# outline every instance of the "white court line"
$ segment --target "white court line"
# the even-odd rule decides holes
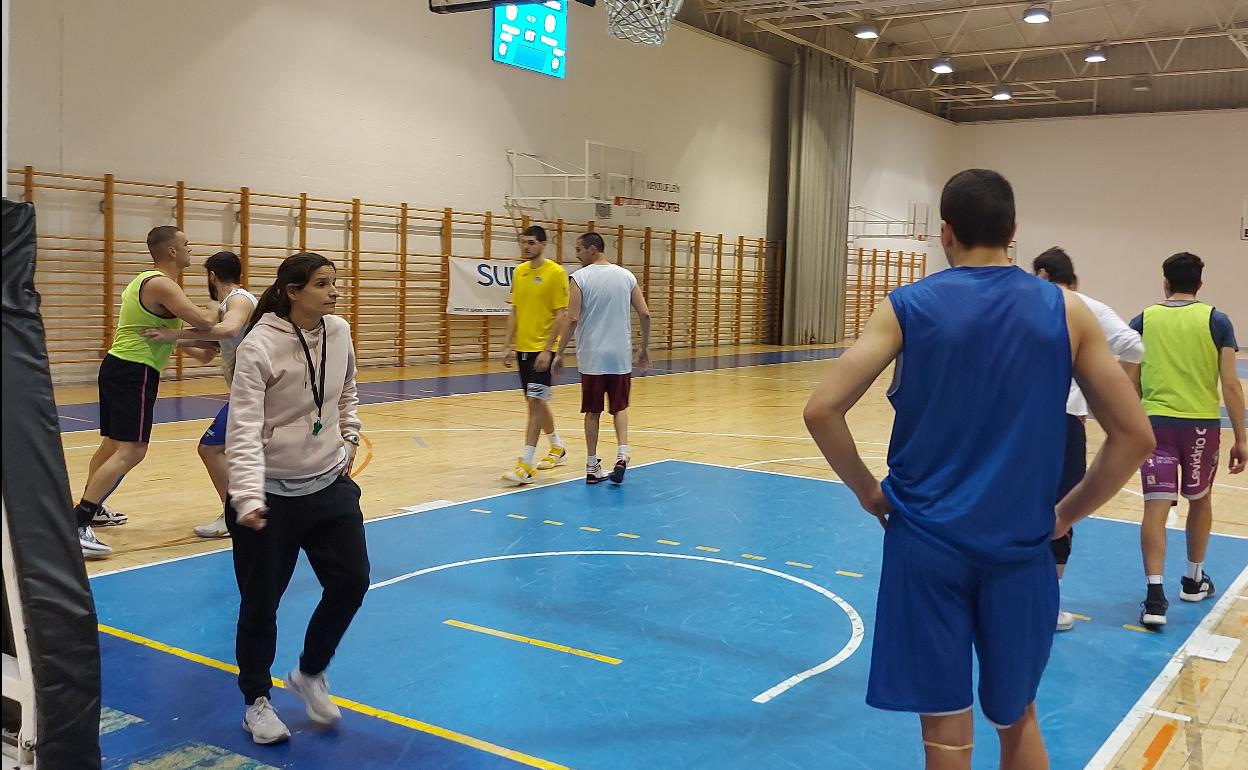
[[[1188,655],[1188,650],[1209,635],[1214,626],[1219,622],[1248,583],[1248,567],[1245,567],[1205,617],[1176,651],[1170,660],[1138,700],[1085,767],[1085,770],[1102,770],[1109,767],[1117,753],[1126,743],[1138,727],[1149,717],[1158,701],[1181,672]]]
[[[852,626],[851,637],[837,654],[818,665],[798,673],[751,699],[756,703],[764,704],[804,681],[831,669],[851,656],[861,644],[865,635],[865,627],[860,615],[847,601],[829,590],[804,579],[765,567],[710,557],[683,554],[631,551],[583,550],[510,554],[467,560],[434,566],[411,572],[370,585],[369,590],[386,587],[416,577],[444,570],[490,562],[529,558],[542,558],[560,556],[625,556],[667,558],[711,563],[760,572],[784,579],[819,593],[834,602],[847,614]]]
[[[1173,712],[1152,708],[1148,708],[1148,712],[1154,715],[1163,717],[1183,722],[1192,722],[1192,717],[1174,712]]]
[[[672,458],[661,462],[679,462],[710,467],[732,470],[740,470],[752,473],[756,473],[823,482],[843,485],[845,483],[837,479],[828,479],[774,471],[764,470],[759,468],[745,467],[738,468],[733,466],[699,461]]]
[[[752,462],[733,466],[738,469],[749,469],[755,466],[777,463],[784,463],[792,461],[807,460],[826,460],[821,454],[820,456],[798,457],[782,458]],[[860,455],[861,459],[866,460],[884,460],[888,458],[883,456],[865,455]]]
[[[174,557],[147,563],[100,572],[89,576],[89,580],[176,562],[228,551],[232,549],[232,545],[203,552]],[[560,481],[508,490],[457,502],[448,501],[444,507],[467,504],[509,495],[572,483],[581,480],[581,475]],[[403,510],[365,520],[365,525],[380,521],[415,515],[419,513],[426,513],[439,508],[431,508],[426,510],[416,511]],[[639,463],[631,467],[635,469],[670,461],[669,459]]]

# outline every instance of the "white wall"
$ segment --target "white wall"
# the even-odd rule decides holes
[[[856,94],[851,176],[851,202],[897,219],[907,219],[911,202],[929,206],[930,234],[939,234],[939,195],[948,178],[966,165],[970,152],[963,140],[962,128],[953,123],[859,89]],[[855,243],[860,247],[911,251],[928,251],[928,274],[947,267],[937,239],[924,241],[870,238]]]
[[[665,46],[654,48],[626,44],[606,35],[604,10],[570,3],[568,77],[562,81],[491,62],[489,11],[437,16],[418,0],[295,0],[187,2],[132,0],[123,4],[80,0],[19,0],[14,5],[11,162],[78,174],[112,172],[134,179],[254,188],[266,192],[298,192],[470,210],[502,210],[509,179],[506,148],[577,160],[587,138],[644,151],[650,178],[681,183],[681,212],[622,222],[756,236],[767,234],[768,212],[784,185],[782,148],[788,68],[753,52],[684,28],[673,28]],[[555,212],[571,219],[593,218],[592,207]]]
[[[961,127],[959,141],[970,144],[972,165],[1000,170],[1014,185],[1019,222],[1018,257],[1023,264],[1048,247],[1058,244],[1072,255],[1083,289],[1130,318],[1147,304],[1162,298],[1160,262],[1176,251],[1192,251],[1207,262],[1202,299],[1223,309],[1238,323],[1241,345],[1248,336],[1248,242],[1240,239],[1240,223],[1248,193],[1248,110],[1205,113],[1032,121]]]

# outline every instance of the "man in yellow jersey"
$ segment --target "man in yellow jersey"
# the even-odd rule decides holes
[[[1227,470],[1232,474],[1242,472],[1248,459],[1245,431],[1245,399],[1236,369],[1237,343],[1229,317],[1195,298],[1202,285],[1203,262],[1198,256],[1184,252],[1169,257],[1163,264],[1165,301],[1146,309],[1129,324],[1142,335],[1145,351],[1139,376],[1144,408],[1150,419],[1156,440],[1156,449],[1141,468],[1145,506],[1141,532],[1141,544],[1148,591],[1142,606],[1141,625],[1154,630],[1165,626],[1168,605],[1163,588],[1167,513],[1181,495],[1190,501],[1186,526],[1187,570],[1181,581],[1180,600],[1198,602],[1215,594],[1215,588],[1203,565],[1212,526],[1212,488],[1218,461],[1221,421],[1218,387],[1219,379],[1234,437]]]
[[[160,376],[176,344],[146,339],[142,332],[151,327],[179,328],[183,320],[199,331],[211,329],[216,319],[190,301],[176,280],[190,264],[191,253],[185,234],[172,226],[160,226],[151,230],[146,241],[154,268],[140,273],[124,288],[117,326],[111,346],[100,367],[98,379],[102,443],[91,459],[85,491],[75,510],[82,552],[85,558],[106,558],[113,550],[96,538],[92,523],[119,525],[126,519],[105,514],[102,502],[118,485],[123,476],[139,464],[147,451]]]
[[[536,470],[547,470],[563,463],[567,455],[566,447],[555,429],[553,413],[548,405],[552,395],[552,369],[557,357],[554,352],[558,344],[558,329],[569,303],[569,282],[567,273],[561,265],[543,257],[547,239],[545,230],[539,226],[531,226],[524,230],[522,244],[526,261],[515,268],[511,283],[511,304],[503,362],[508,368],[516,361],[528,409],[525,446],[519,462],[514,469],[503,474],[503,480],[522,485],[532,483]],[[544,431],[549,434],[550,450],[535,466],[534,461],[539,434]]]

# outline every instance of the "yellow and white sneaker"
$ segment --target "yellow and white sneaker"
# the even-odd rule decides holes
[[[566,448],[552,446],[549,451],[544,457],[540,459],[536,467],[539,470],[549,470],[564,463],[568,454]]]
[[[520,485],[526,485],[532,483],[535,479],[535,469],[523,462],[519,462],[513,470],[506,472],[501,476],[502,480],[514,483]]]

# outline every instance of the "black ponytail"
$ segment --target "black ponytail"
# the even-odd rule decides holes
[[[300,252],[285,259],[279,267],[274,283],[263,292],[249,322],[248,330],[254,327],[265,313],[271,312],[283,318],[289,318],[291,307],[288,288],[304,288],[316,270],[327,266],[334,269],[334,263],[320,254],[309,252]]]

